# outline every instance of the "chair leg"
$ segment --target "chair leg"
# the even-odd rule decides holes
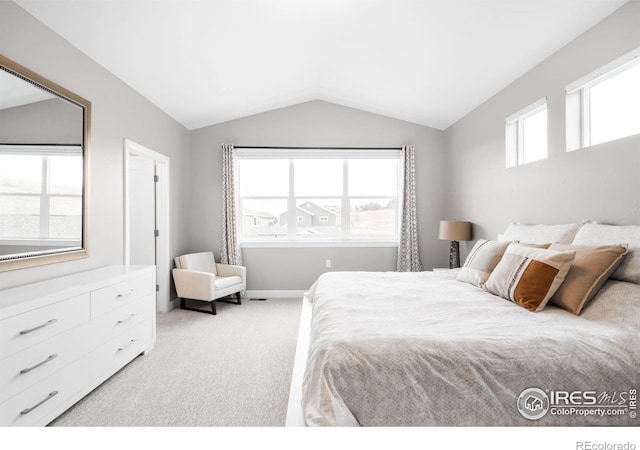
[[[182,298],[184,299],[181,299],[181,309],[198,312],[215,315],[217,315],[216,307],[216,303],[215,300],[210,302],[211,306],[211,312],[208,312],[207,310],[190,307],[186,307],[186,299]],[[200,301],[202,300],[198,300],[196,301]]]
[[[241,293],[239,292],[234,295],[235,294],[233,294],[217,299],[217,301],[225,303],[240,305],[242,304],[241,298]],[[235,296],[235,301],[234,299]]]

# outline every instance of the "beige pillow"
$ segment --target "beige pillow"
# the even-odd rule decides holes
[[[509,300],[531,311],[536,312],[542,310],[563,281],[575,256],[575,251],[558,251],[529,247],[513,243],[508,246],[502,258],[489,277],[483,287],[489,292]]]
[[[628,253],[620,265],[611,276],[612,279],[639,284],[640,284],[640,225],[630,225],[624,226],[593,223],[586,223],[577,234],[572,244],[577,245],[627,245],[628,249]]]
[[[458,273],[457,280],[480,287],[485,283],[496,266],[499,262],[510,243],[508,242],[499,242],[483,239],[479,239],[474,246],[466,259],[465,263]]]
[[[578,316],[582,309],[595,295],[605,282],[617,268],[623,260],[628,250],[624,245],[606,245],[600,246],[552,244],[549,249],[559,251],[574,250],[576,253],[570,269],[563,283],[550,300],[551,303]]]

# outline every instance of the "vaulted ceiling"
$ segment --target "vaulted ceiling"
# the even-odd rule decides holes
[[[16,3],[189,129],[193,129],[315,99],[319,99],[444,130],[527,71],[624,4],[627,0],[153,0],[33,1],[15,0]]]

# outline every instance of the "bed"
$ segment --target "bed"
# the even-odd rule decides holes
[[[638,426],[636,392],[640,384],[640,277],[638,283],[614,279],[609,272],[588,303],[576,315],[550,303],[536,313],[473,284],[460,282],[460,273],[454,271],[413,273],[331,272],[319,276],[304,300],[311,309],[304,373],[296,388],[301,390],[300,413],[308,426]],[[626,271],[636,270],[634,258]]]

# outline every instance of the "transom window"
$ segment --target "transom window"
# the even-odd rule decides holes
[[[386,243],[396,245],[398,240],[398,205],[400,162],[400,151],[390,150],[341,150],[237,149],[237,171],[238,219],[241,243],[308,243],[317,242]]]
[[[506,119],[505,135],[506,153],[506,167],[512,167],[525,164],[547,158],[548,153],[547,140],[547,103],[545,97],[512,115]]]
[[[591,146],[640,133],[640,47],[589,74],[566,87],[567,135],[567,151]]]

